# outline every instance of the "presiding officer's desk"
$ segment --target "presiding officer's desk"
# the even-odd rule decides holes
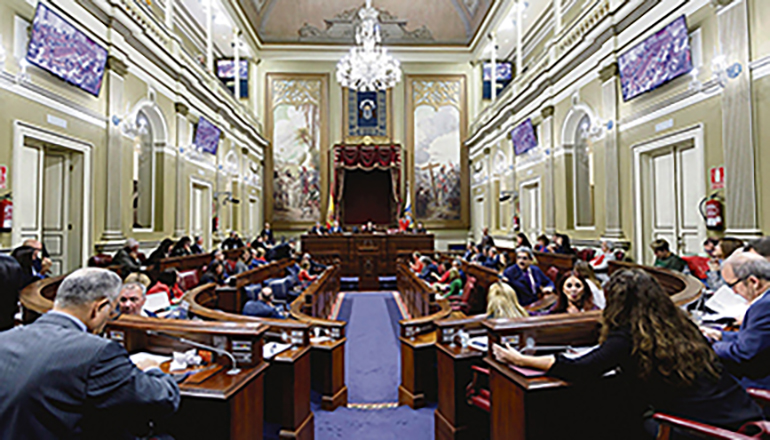
[[[396,261],[399,253],[404,252],[419,251],[423,253],[431,253],[434,249],[434,236],[430,234],[421,234],[401,233],[395,234],[373,233],[362,233],[358,234],[345,233],[321,236],[305,234],[301,238],[302,252],[307,252],[320,261],[324,261],[326,256],[331,255],[340,260],[341,268],[341,276],[346,277],[358,277],[360,290],[377,290],[379,286],[379,276],[396,276]]]
[[[173,350],[186,351],[192,347],[161,336],[151,336],[146,332],[150,330],[188,339],[221,348],[233,353],[239,363],[240,373],[231,376],[226,374],[231,362],[226,356],[216,356],[216,363],[223,364],[223,368],[207,378],[191,377],[180,384],[182,398],[180,410],[168,420],[160,422],[160,426],[179,440],[203,438],[232,439],[261,439],[263,422],[263,374],[268,365],[262,358],[262,340],[266,336],[268,327],[259,323],[246,324],[238,323],[216,323],[199,321],[171,320],[124,315],[109,324],[104,335],[122,344],[130,352],[140,351],[167,354]],[[21,291],[20,298],[24,312],[25,323],[29,324],[52,308],[57,288],[66,276],[58,276],[44,279],[31,284]]]

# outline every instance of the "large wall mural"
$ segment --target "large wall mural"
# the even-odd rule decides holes
[[[272,182],[273,196],[267,209],[273,222],[279,227],[303,226],[321,219],[323,178],[321,165],[324,161],[321,147],[325,142],[326,76],[316,75],[269,75],[270,107],[268,112],[272,149]]]
[[[459,76],[433,77],[414,76],[409,78],[410,138],[410,143],[413,149],[412,190],[416,218],[434,227],[461,227],[467,224],[467,192],[468,180],[467,171],[460,165],[467,161],[467,154],[462,147],[466,126],[464,78]]]

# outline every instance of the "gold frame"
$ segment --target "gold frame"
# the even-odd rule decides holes
[[[408,168],[409,188],[412,205],[416,207],[414,159],[414,109],[413,97],[414,91],[413,80],[428,81],[458,81],[460,85],[460,161],[459,165],[461,172],[461,207],[460,220],[453,220],[423,221],[416,216],[416,208],[412,212],[416,222],[421,220],[426,228],[435,229],[468,229],[470,222],[470,207],[469,203],[470,199],[469,169],[468,165],[468,151],[464,144],[467,134],[468,127],[467,102],[467,85],[466,76],[457,74],[443,75],[411,74],[405,76],[405,83],[406,139],[406,148],[409,160],[403,161]]]
[[[343,110],[341,123],[343,143],[348,144],[364,144],[365,140],[375,144],[389,144],[393,143],[393,126],[392,89],[387,89],[386,94],[387,112],[386,116],[387,132],[387,136],[348,136],[347,131],[347,121],[349,108],[348,103],[349,99],[349,89],[341,86],[342,92],[342,106]]]
[[[266,93],[265,108],[265,120],[266,138],[271,142],[265,155],[264,198],[264,219],[276,230],[305,230],[313,225],[316,221],[288,222],[284,221],[275,222],[273,218],[274,189],[273,182],[274,165],[273,156],[273,81],[280,80],[300,79],[307,80],[321,80],[321,93],[319,106],[320,114],[320,126],[321,132],[319,166],[320,170],[320,217],[317,221],[322,221],[325,214],[328,202],[328,186],[329,178],[328,174],[329,136],[329,74],[283,73],[267,73],[265,80]]]

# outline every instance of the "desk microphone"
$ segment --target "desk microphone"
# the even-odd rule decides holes
[[[171,335],[153,330],[146,330],[146,334],[153,336],[163,337],[187,344],[199,348],[215,352],[226,356],[230,359],[232,364],[231,369],[227,371],[227,375],[237,375],[241,370],[237,366],[236,360],[232,354],[224,350],[211,346],[203,344],[184,338]]]

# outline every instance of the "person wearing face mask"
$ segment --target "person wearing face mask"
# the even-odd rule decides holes
[[[179,388],[172,377],[162,373],[157,360],[147,360],[135,366],[122,345],[98,335],[115,314],[121,281],[116,273],[100,268],[84,268],[69,274],[59,285],[52,310],[30,324],[0,334],[0,371],[4,372],[0,385],[0,422],[3,437],[20,440],[78,438],[120,439],[136,437],[138,429],[148,428],[150,420],[169,416],[177,410],[180,402]]]
[[[566,273],[559,279],[556,290],[557,294],[557,300],[553,307],[549,309],[548,314],[570,313],[570,314],[596,310],[600,309],[593,303],[593,295],[585,279],[578,272],[573,270]]]

